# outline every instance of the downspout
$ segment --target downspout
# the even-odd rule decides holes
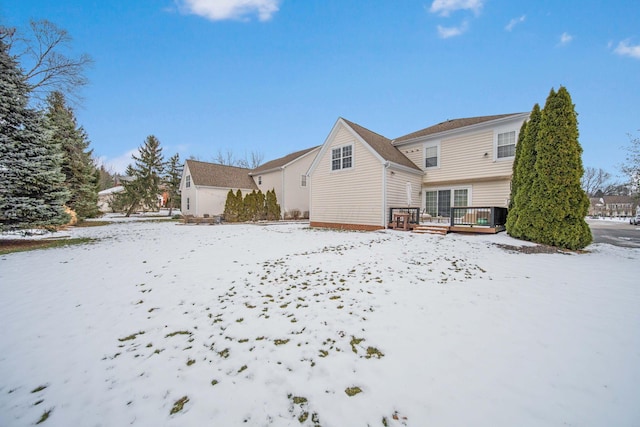
[[[382,201],[383,202],[382,209],[382,224],[383,228],[387,228],[386,214],[387,210],[387,193],[386,189],[387,185],[387,170],[390,166],[390,161],[385,161],[382,168],[383,174],[382,190],[383,194]]]
[[[285,172],[286,172],[284,167],[281,167],[282,173],[282,180],[281,184],[282,192],[282,205],[281,209],[282,209],[281,215],[281,219],[284,219],[285,213],[286,212],[285,207]]]

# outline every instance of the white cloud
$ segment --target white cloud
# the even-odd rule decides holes
[[[98,165],[104,165],[107,170],[111,172],[120,174],[124,174],[126,168],[129,164],[133,164],[134,160],[132,159],[132,155],[139,156],[139,152],[137,148],[136,149],[130,150],[117,157],[113,158],[108,158],[104,156],[99,157],[97,160]]]
[[[620,42],[614,50],[614,54],[615,53],[622,56],[628,56],[633,58],[640,59],[640,45],[630,45],[629,40],[625,40]]]
[[[438,36],[444,39],[453,37],[461,35],[466,32],[468,28],[468,22],[463,22],[460,26],[454,27],[446,27],[439,25],[437,26]]]
[[[514,27],[520,23],[524,22],[526,18],[526,15],[519,16],[521,17],[511,19],[511,20],[507,25],[505,28],[506,31],[512,31]]]
[[[564,32],[560,37],[560,45],[566,45],[570,43],[573,40],[573,36],[566,32]]]
[[[184,13],[194,14],[213,21],[228,20],[243,20],[247,19],[247,15],[257,14],[260,21],[268,21],[279,9],[279,4],[281,0],[176,0],[179,9]]]
[[[442,16],[449,16],[451,12],[454,12],[458,10],[472,10],[476,14],[478,14],[483,6],[484,0],[434,0],[429,10],[430,12],[439,14]]]

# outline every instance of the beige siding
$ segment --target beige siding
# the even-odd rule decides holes
[[[440,141],[440,167],[428,169],[425,178],[425,183],[450,182],[464,179],[470,181],[474,179],[501,176],[511,176],[513,160],[494,160],[493,148],[494,140],[494,132],[490,130],[476,133],[462,135]],[[424,165],[424,159],[419,164]]]
[[[306,186],[302,187],[302,175],[305,175],[309,169],[318,151],[318,149],[298,159],[285,167],[284,171],[284,196],[282,209],[283,213],[288,213],[295,209],[299,210],[301,214],[309,212],[309,181]]]
[[[422,204],[421,199],[421,192],[422,176],[407,172],[390,169],[386,169],[387,183],[387,205],[384,213],[388,216],[389,208],[394,207],[407,207],[407,181],[411,184],[411,207],[416,207],[420,208]]]
[[[425,164],[424,155],[424,142],[420,142],[404,146],[398,147],[400,151],[416,165],[424,170],[424,162]]]
[[[485,206],[508,207],[508,200],[510,196],[510,180],[501,180],[497,181],[485,182],[473,184],[472,189],[472,206]]]
[[[266,195],[267,191],[275,190],[277,200],[279,204],[282,204],[282,195],[283,191],[282,184],[282,171],[279,169],[271,172],[261,174],[253,177],[254,180],[259,189]],[[262,184],[258,184],[260,175],[262,178]]]
[[[366,147],[356,140],[355,136],[347,129],[340,125],[332,140],[327,142],[328,146],[322,155],[310,178],[311,188],[311,222],[317,222],[384,226],[383,211],[383,193],[382,189],[383,173],[383,165]],[[353,168],[337,171],[331,171],[331,148],[354,143]]]

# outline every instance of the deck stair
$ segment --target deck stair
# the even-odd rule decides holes
[[[445,235],[450,231],[450,226],[446,225],[429,224],[427,225],[421,225],[414,227],[413,232],[420,234],[436,234]]]

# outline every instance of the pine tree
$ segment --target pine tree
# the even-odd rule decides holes
[[[61,171],[61,148],[51,140],[43,124],[43,116],[28,107],[29,91],[25,78],[15,59],[10,55],[8,46],[0,36],[0,231],[16,230],[37,227],[49,228],[66,223],[70,219],[64,209],[64,203],[68,198],[68,193],[63,184],[64,176]]]
[[[552,89],[542,112],[536,144],[536,155],[535,166],[536,176],[532,186],[531,197],[527,213],[531,225],[525,224],[528,230],[525,236],[531,240],[536,242],[569,249],[580,249],[592,242],[592,236],[585,218],[588,212],[589,201],[580,184],[581,177],[584,172],[581,157],[582,149],[578,141],[578,129],[577,116],[570,96],[566,88],[560,87],[557,93]]]
[[[130,216],[134,211],[140,208],[144,210],[148,209],[157,210],[158,194],[160,190],[161,178],[163,174],[164,166],[162,151],[159,140],[155,136],[151,135],[146,138],[145,142],[139,149],[139,156],[133,155],[134,164],[127,167],[126,174],[132,179],[129,181],[122,181],[125,191],[117,194],[118,203],[123,202],[126,209],[126,217]]]
[[[509,234],[514,237],[527,240],[531,240],[527,231],[531,229],[530,209],[529,208],[530,200],[533,190],[533,184],[536,178],[536,145],[541,117],[541,113],[539,105],[535,104],[533,108],[528,121],[523,124],[519,137],[518,145],[516,147],[516,157],[514,163],[514,179],[515,183],[512,186],[512,197],[511,201],[512,205],[508,215],[506,227]]]
[[[183,170],[178,153],[177,153],[168,160],[166,167],[166,173],[164,179],[165,186],[168,196],[167,205],[169,208],[169,216],[171,216],[173,210],[180,202],[180,184]]]
[[[236,221],[246,221],[246,213],[244,203],[244,198],[242,193],[240,189],[238,189],[236,193],[235,200],[235,211],[237,215]]]
[[[78,127],[72,110],[67,105],[63,94],[59,92],[53,92],[47,98],[48,107],[46,115],[47,121],[47,126],[51,132],[53,141],[61,146],[63,154],[62,170],[65,175],[65,185],[71,195],[66,205],[74,211],[79,219],[97,216],[98,212],[97,204],[98,194],[98,186],[96,168],[92,158],[92,152],[89,148],[88,136],[82,127]]]

